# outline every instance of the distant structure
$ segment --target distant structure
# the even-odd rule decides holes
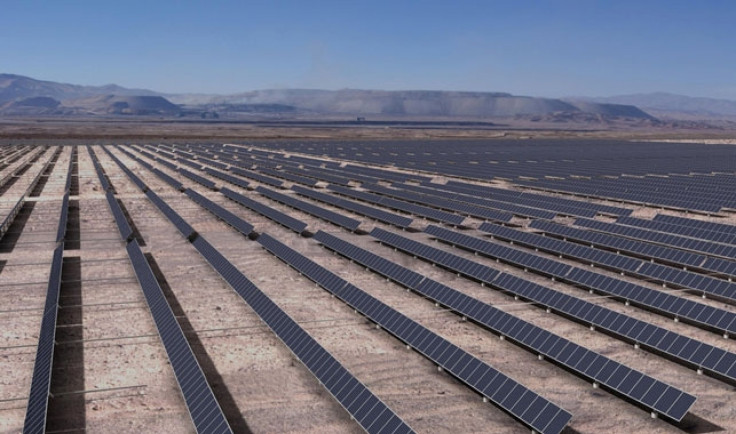
[[[357,117],[357,122],[365,122],[366,118],[364,117]]]

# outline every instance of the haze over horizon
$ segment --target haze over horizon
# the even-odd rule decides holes
[[[319,6],[297,1],[254,2],[220,1],[188,4],[134,1],[117,4],[84,0],[73,3],[10,0],[4,3],[0,23],[1,71],[40,79],[86,85],[116,84],[130,88],[145,88],[168,93],[233,93],[266,88],[372,89],[395,90],[409,89],[508,92],[519,95],[554,97],[579,96],[606,96],[637,93],[662,92],[736,100],[736,60],[729,45],[736,4],[728,1],[710,1],[705,8],[689,1],[540,1],[534,7],[514,2],[386,2],[320,2]]]

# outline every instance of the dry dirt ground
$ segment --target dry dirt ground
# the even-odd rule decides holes
[[[589,123],[577,123],[534,122],[506,119],[498,120],[498,127],[482,128],[462,127],[447,128],[441,125],[435,127],[377,126],[366,127],[353,125],[339,127],[318,124],[306,125],[259,123],[257,119],[252,122],[205,122],[142,118],[120,119],[77,119],[43,118],[36,119],[8,118],[0,120],[0,139],[18,140],[23,139],[86,139],[92,142],[105,139],[166,141],[171,140],[203,141],[210,142],[214,140],[283,139],[319,139],[342,140],[351,139],[402,140],[419,140],[448,138],[461,139],[486,139],[579,138],[655,140],[710,140],[733,139],[735,133],[733,128],[715,128],[631,127]],[[345,118],[335,119],[344,123]]]
[[[55,384],[58,404],[74,411],[53,419],[58,432],[152,432],[185,433],[194,431],[164,349],[108,207],[86,146],[78,146],[79,193],[71,198],[79,201],[80,249],[65,251],[65,257],[79,257],[81,277],[64,279],[69,287],[79,286],[78,302],[78,323],[65,325],[78,331],[78,336],[65,335],[53,374],[70,380]],[[139,190],[98,144],[92,146],[145,243],[143,250],[154,258],[170,289],[180,319],[190,325],[196,350],[203,353],[220,378],[213,387],[225,391],[238,414],[236,424],[243,433],[359,433],[361,429],[308,371]],[[356,313],[352,309],[207,212],[116,148],[112,152],[172,207],[418,433],[528,433],[522,425],[437,368],[432,363]],[[271,235],[573,413],[568,432],[595,433],[602,432],[655,433],[683,432],[684,427],[675,427],[557,367],[440,307],[329,251],[312,239],[303,237],[195,183],[129,148],[135,154],[254,225],[256,232]],[[0,274],[0,433],[21,432],[61,202],[71,146],[63,150],[12,252],[0,253],[0,260],[7,261]],[[308,222],[310,231],[324,230],[562,336],[695,395],[699,399],[690,411],[702,420],[686,432],[736,432],[736,396],[734,387],[588,328],[376,243],[370,236],[354,234],[240,187],[227,187]],[[735,352],[736,341],[630,306],[438,243],[434,246]],[[2,198],[3,210],[24,190],[56,149],[51,147]],[[395,229],[354,214],[319,204],[364,222],[363,228]],[[467,234],[480,236],[478,221],[469,218]],[[736,306],[697,298],[701,301],[736,312]],[[654,214],[651,208],[637,207],[634,214],[643,217]],[[406,233],[409,237],[430,243],[426,233]],[[656,285],[637,280],[642,285],[662,289]],[[736,225],[736,215],[727,220]]]

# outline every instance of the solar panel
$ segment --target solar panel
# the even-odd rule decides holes
[[[441,209],[490,220],[507,222],[511,221],[513,214],[524,216],[533,217],[540,215],[544,216],[548,218],[553,218],[556,214],[545,211],[528,209],[512,205],[506,206],[499,203],[493,210],[478,203],[471,204],[466,202],[445,199],[431,194],[420,194],[401,190],[391,189],[374,184],[370,185],[363,184],[362,187],[372,192],[381,194],[420,204],[430,205]],[[392,184],[396,187],[401,187],[402,185]]]
[[[354,231],[361,225],[360,221],[315,205],[305,201],[300,200],[290,196],[273,191],[262,186],[260,186],[255,190],[262,195],[291,207],[302,211],[325,220],[336,225],[343,227],[350,231]]]
[[[193,190],[187,189],[185,192],[191,199],[228,224],[247,237],[253,230],[253,226],[231,212]]]
[[[280,188],[284,187],[283,186],[283,181],[249,170],[247,170],[235,167],[231,167],[230,171],[238,175],[251,179],[253,179],[261,183],[269,185]]]
[[[311,166],[308,168],[302,168],[302,169],[290,167],[284,169],[285,171],[305,176],[314,178],[318,180],[339,185],[349,186],[349,180],[348,178],[330,173],[320,168]]]
[[[644,306],[655,312],[669,316],[674,316],[709,330],[716,330],[720,333],[736,333],[736,314],[720,309],[704,305],[695,301],[659,291],[578,267],[567,266],[556,269],[551,266],[543,266],[544,262],[564,265],[551,259],[540,258],[535,262],[524,263],[510,253],[513,249],[435,226],[430,226],[424,231],[446,242],[496,258],[501,258],[571,283],[617,297],[622,301],[632,302],[636,305]],[[484,223],[480,229],[497,237],[533,247],[557,252],[553,245],[564,242],[539,235],[517,231],[513,229]],[[636,270],[637,274],[656,275],[649,267],[655,267],[659,264],[641,263]],[[716,318],[720,321],[730,318],[727,324],[715,322],[709,318]],[[721,287],[712,287],[709,291],[725,290]],[[586,249],[582,245],[577,249]],[[535,256],[530,254],[519,253],[525,255]],[[699,309],[706,309],[705,313]],[[671,270],[670,266],[664,268]]]
[[[187,158],[177,158],[177,162],[181,164],[183,164],[198,170],[202,170],[202,165],[197,162],[188,159],[193,157],[189,155],[186,155]]]
[[[111,211],[115,220],[122,239],[127,242],[133,239],[134,236],[133,231],[128,222],[119,204],[112,193],[109,190],[106,194],[106,198]]]
[[[174,314],[166,300],[162,291],[137,241],[133,240],[126,247],[129,257],[155,323],[189,412],[197,432],[218,433],[233,433],[198,363]]]
[[[257,241],[267,250],[287,263],[374,322],[399,339],[415,348],[419,352],[445,369],[465,384],[489,399],[502,409],[515,417],[531,428],[542,433],[560,433],[572,415],[489,365],[446,340],[317,264],[267,234],[262,234]]]
[[[103,146],[102,148],[108,155],[123,171],[141,190],[145,192],[148,188],[146,184],[116,157],[107,147]]]
[[[181,174],[194,181],[212,190],[216,190],[216,184],[212,181],[197,174],[182,168],[177,169]]]
[[[597,305],[506,273],[501,273],[481,264],[470,261],[477,268],[487,268],[495,272],[493,280],[481,280],[484,284],[503,291],[507,294],[527,300],[582,323],[606,331],[613,336],[640,344],[642,348],[649,349],[683,365],[696,368],[719,379],[727,378],[730,382],[736,380],[736,364],[726,362],[732,358],[736,362],[736,354],[729,353],[716,347]],[[469,275],[457,263],[465,259],[422,243],[376,227],[371,233],[373,237],[386,244],[464,275]],[[682,353],[684,345],[697,346],[696,353]],[[677,339],[677,345],[672,344]]]
[[[102,187],[102,190],[106,192],[111,189],[111,186],[108,179],[104,172],[104,170],[100,164],[98,160],[95,152],[88,146],[87,147],[88,151],[92,157],[93,164],[94,166]]]
[[[62,206],[59,224],[57,229],[56,242],[62,242],[65,236],[68,216],[68,210],[69,194],[67,190],[62,200]]]
[[[292,190],[300,195],[341,208],[375,219],[382,222],[404,228],[409,226],[414,221],[410,218],[389,212],[374,207],[368,206],[345,199],[312,190],[299,186],[293,186]]]
[[[412,433],[411,428],[404,422],[384,403],[359,381],[316,341],[277,305],[251,282],[235,267],[201,236],[191,243],[210,264],[246,302],[323,385],[330,393],[355,419],[368,433]]]
[[[61,278],[63,255],[63,242],[54,251],[42,318],[29,395],[24,424],[23,432],[27,434],[44,433],[46,425],[48,399],[50,391],[55,340],[56,324]]]
[[[548,234],[563,237],[567,240],[581,242],[599,247],[632,254],[647,259],[655,259],[678,265],[720,272],[720,268],[703,268],[704,263],[708,257],[703,255],[640,241],[627,239],[607,234],[579,229],[549,221],[537,220],[530,224],[530,228],[541,230]],[[719,262],[728,263],[729,261],[718,260]]]
[[[465,218],[459,215],[450,213],[436,209],[394,199],[388,197],[366,192],[358,191],[344,187],[330,184],[329,189],[339,194],[382,206],[420,216],[433,220],[445,223],[456,225],[462,224]]]
[[[702,239],[725,244],[736,245],[736,234],[726,233],[698,227],[684,226],[661,221],[655,221],[629,217],[624,217],[617,220],[618,224],[629,226],[634,226],[661,232],[675,234],[693,238]]]
[[[298,233],[302,233],[307,228],[307,224],[297,219],[238,193],[224,187],[220,191],[223,195],[239,204],[268,218]]]
[[[710,255],[731,259],[736,259],[736,246],[732,246],[676,235],[652,231],[647,229],[604,222],[596,220],[584,219],[576,219],[574,225],[612,234],[621,235],[624,237],[653,242],[659,244],[671,246],[691,251],[701,252]]]
[[[178,166],[172,162],[171,162],[164,158],[158,157],[154,159],[159,163],[172,170],[177,170]]]
[[[716,232],[720,232],[728,234],[736,235],[736,226],[728,224],[710,222],[675,216],[662,214],[656,214],[653,219],[655,221],[678,225],[692,228],[703,229]]]
[[[209,168],[205,168],[205,172],[213,176],[243,188],[248,188],[250,184],[246,181],[242,179],[220,171],[213,169]]]
[[[157,168],[153,167],[149,167],[149,171],[150,170],[160,178],[171,186],[176,190],[183,191],[184,187],[179,181],[166,173]]]
[[[507,190],[485,186],[481,186],[454,181],[450,181],[445,185],[429,184],[425,183],[422,185],[486,198],[525,205],[553,211],[566,215],[585,217],[593,217],[600,212],[615,215],[627,215],[631,213],[629,209],[590,203],[575,200],[546,196],[532,193]]]
[[[7,231],[12,224],[15,218],[18,214],[25,203],[25,195],[18,200],[11,210],[6,216],[3,221],[0,225],[0,240],[4,236]]]
[[[443,305],[468,318],[516,342],[536,354],[541,354],[583,377],[598,383],[607,389],[613,390],[642,405],[649,410],[679,421],[695,401],[693,396],[574,343],[534,325],[495,308],[463,293],[398,265],[394,262],[353,245],[335,236],[320,231],[315,234],[314,238],[328,248],[339,253],[376,272],[392,279],[428,298]],[[648,382],[649,387],[643,389],[616,389],[619,379],[640,373],[642,381]],[[604,366],[617,371],[617,375],[614,379],[601,374]],[[662,392],[644,399],[646,392],[653,386]],[[675,396],[676,400],[660,399],[664,396]],[[675,389],[678,393],[671,393],[671,389]],[[669,412],[673,407],[676,412]]]
[[[313,186],[318,183],[313,179],[301,176],[291,173],[279,170],[267,169],[260,169],[261,172],[265,174],[285,179],[296,183],[303,184],[309,186]]]
[[[222,162],[214,160],[210,158],[202,157],[204,156],[200,156],[199,155],[198,160],[204,162],[208,165],[222,169],[227,169],[228,165]],[[209,168],[205,167],[204,169],[206,170]],[[205,155],[207,154],[203,154],[201,155]]]
[[[162,199],[152,190],[144,192],[149,199],[175,226],[184,237],[190,239],[196,237],[196,231],[177,213]]]

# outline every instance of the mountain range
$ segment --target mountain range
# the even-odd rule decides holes
[[[591,122],[605,122],[617,120],[651,123],[663,119],[695,119],[736,117],[736,101],[701,98],[659,93],[599,98],[582,97],[559,99],[522,96],[495,92],[423,91],[394,91],[346,89],[333,91],[302,89],[259,90],[228,95],[182,94],[167,94],[145,89],[129,89],[112,84],[103,86],[86,86],[44,81],[13,74],[0,74],[0,116],[120,116],[125,115],[175,117],[214,117],[239,118],[250,116],[308,117],[313,116],[392,118],[461,118],[465,119],[506,118],[560,122],[576,121]]]

